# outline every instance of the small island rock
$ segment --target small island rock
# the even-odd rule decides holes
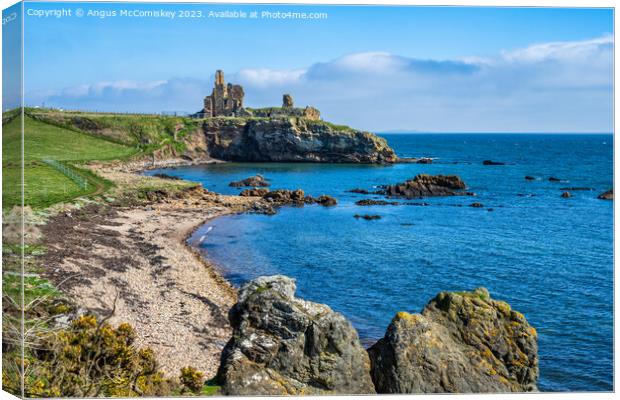
[[[249,177],[245,179],[238,181],[231,182],[229,185],[231,187],[267,187],[271,184],[261,175],[257,175]]]
[[[598,196],[598,199],[609,200],[613,200],[613,189],[611,189],[603,193]]]
[[[408,199],[424,197],[445,196],[451,196],[464,193],[457,193],[456,191],[465,189],[466,185],[458,176],[454,175],[445,176],[443,175],[436,175],[420,174],[415,177],[405,182],[394,185],[390,185],[384,186],[382,193],[390,197],[403,197]]]

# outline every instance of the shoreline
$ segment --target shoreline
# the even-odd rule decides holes
[[[43,228],[47,252],[42,258],[43,275],[50,280],[78,306],[77,315],[88,311],[104,317],[115,311],[108,321],[115,326],[126,321],[136,329],[136,347],[150,347],[155,353],[162,371],[167,377],[178,376],[181,367],[191,366],[205,373],[206,378],[214,376],[219,366],[221,351],[232,335],[228,320],[228,311],[236,301],[236,291],[220,272],[217,266],[187,242],[188,238],[205,223],[218,217],[246,211],[259,202],[260,198],[220,195],[193,185],[172,195],[151,201],[124,206],[94,202],[82,207],[67,207],[59,209]],[[97,164],[89,167],[101,176],[114,182],[124,190],[132,187],[132,182],[161,182],[166,180],[138,175],[135,169],[116,164],[111,167]]]

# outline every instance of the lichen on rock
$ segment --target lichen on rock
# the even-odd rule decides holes
[[[528,323],[522,314],[514,310],[505,302],[493,300],[486,289],[480,288],[472,292],[442,292],[429,302],[421,314],[398,313],[388,328],[385,336],[369,349],[372,365],[372,377],[378,393],[443,393],[522,392],[537,390],[536,382],[538,377],[537,332]]]
[[[224,350],[218,377],[222,384],[223,393],[229,395],[292,395],[337,393],[366,394],[375,392],[370,376],[370,362],[367,353],[361,345],[356,331],[342,315],[331,310],[328,306],[295,298],[296,285],[293,279],[283,276],[259,277],[245,284],[239,291],[238,303],[231,309],[229,317],[233,330],[233,336]]]

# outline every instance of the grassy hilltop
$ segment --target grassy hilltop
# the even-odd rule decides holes
[[[88,171],[78,168],[80,164],[88,161],[127,158],[137,152],[135,148],[94,137],[78,132],[61,128],[26,117],[24,121],[24,203],[36,208],[46,207],[57,202],[69,200],[76,197],[104,191],[107,183]],[[21,117],[16,117],[3,127],[3,208],[9,208],[20,203],[21,193]],[[84,185],[43,162],[47,159],[56,160],[72,170],[78,176],[88,183]]]
[[[189,118],[166,116],[71,112],[65,112],[43,109],[26,109],[24,121],[24,203],[34,208],[44,208],[56,203],[69,201],[78,197],[104,193],[112,184],[80,166],[91,161],[127,160],[144,158],[157,153],[163,158],[181,154],[185,149],[185,141],[190,131],[195,132],[200,126],[197,120]],[[9,209],[21,203],[21,115],[13,110],[3,114],[3,209]],[[68,169],[73,178],[47,164],[44,160],[55,160]]]

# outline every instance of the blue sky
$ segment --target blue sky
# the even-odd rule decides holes
[[[71,108],[117,111],[198,111],[203,97],[210,91],[215,69],[224,69],[228,80],[245,85],[247,106],[279,105],[283,92],[290,92],[298,105],[316,105],[326,119],[368,130],[606,132],[612,131],[613,11],[606,9],[371,7],[189,5],[42,3],[25,3],[25,81],[26,103]],[[118,16],[121,9],[188,11],[270,11],[326,12],[327,20],[297,20],[188,18],[134,18]],[[74,15],[62,18],[29,16],[27,11],[63,9],[71,9]],[[75,17],[75,9],[118,12],[115,18]]]

